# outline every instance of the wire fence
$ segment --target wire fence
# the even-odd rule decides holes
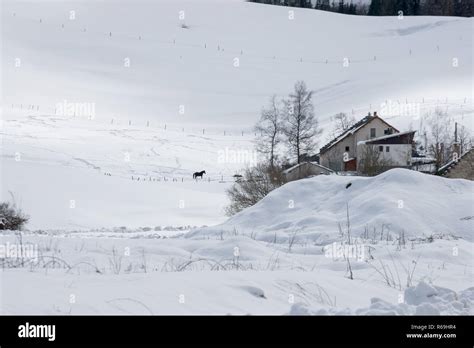
[[[473,97],[449,98],[450,97],[433,98],[407,98],[393,100],[387,99],[379,103],[371,103],[366,106],[353,107],[349,109],[351,114],[355,117],[362,116],[374,111],[379,111],[378,114],[385,119],[395,118],[404,116],[421,117],[420,113],[422,109],[442,108],[447,113],[454,109],[458,110],[462,120],[465,115],[473,112]],[[151,128],[186,133],[190,133],[204,135],[241,136],[251,136],[255,137],[261,135],[248,127],[241,129],[208,129],[204,127],[170,124],[161,122],[146,120],[127,119],[126,115],[118,118],[110,117],[108,120],[100,118],[101,122],[107,123],[111,126],[119,126],[123,128]],[[24,103],[11,103],[11,110],[21,111],[26,113],[30,112],[34,112],[41,115],[64,117],[64,114],[58,112],[56,107],[34,104]],[[71,115],[66,115],[70,120],[79,119],[98,120],[95,115],[72,112]],[[409,109],[418,107],[418,113],[415,114]],[[383,111],[384,108],[391,108],[397,110],[389,110],[385,115]],[[318,108],[318,103],[314,103],[317,110]]]
[[[179,125],[156,121],[119,118],[110,117],[106,120],[92,115],[75,114],[67,115],[57,113],[57,109],[53,107],[35,104],[11,103],[10,109],[17,112],[22,112],[28,115],[36,117],[56,117],[61,118],[65,121],[85,121],[83,120],[93,121],[107,125],[112,129],[118,127],[121,129],[140,129],[159,130],[180,133],[200,135],[204,136],[208,135],[219,136],[246,137],[254,138],[262,134],[253,131],[252,127],[241,128],[231,127],[228,129],[222,129],[222,127],[209,128],[205,127],[199,127],[191,125]],[[4,109],[5,114],[8,112]]]
[[[67,18],[61,23],[49,21],[44,18],[23,15],[13,11],[10,15],[16,19],[26,20],[39,26],[53,28],[59,31],[101,37],[105,40],[112,40],[116,39],[137,41],[145,44],[155,44],[167,46],[170,48],[177,47],[186,47],[194,50],[207,51],[211,50],[221,53],[229,53],[233,55],[235,60],[241,57],[245,57],[247,67],[253,69],[260,69],[257,64],[264,62],[287,63],[295,63],[311,65],[339,65],[343,68],[347,68],[351,65],[365,63],[377,64],[378,62],[399,59],[399,50],[393,50],[397,55],[379,54],[366,54],[363,56],[355,56],[337,57],[328,55],[319,57],[309,56],[284,56],[280,54],[273,53],[253,52],[243,47],[227,46],[225,42],[215,43],[208,43],[204,40],[200,41],[187,42],[178,40],[174,37],[160,38],[157,33],[152,36],[139,33],[114,32],[111,30],[105,30],[99,31],[84,27],[78,28],[73,24],[69,25]],[[406,56],[415,56],[419,51],[414,47],[406,47],[405,52]],[[432,52],[440,54],[444,49],[439,43],[432,46]],[[184,30],[190,30],[181,20],[176,23]],[[228,65],[229,63],[228,59],[216,63]],[[179,60],[184,58],[184,53],[180,52]],[[464,40],[463,36],[459,35],[458,40]],[[237,64],[232,59],[230,64]],[[387,49],[382,52],[389,52]],[[243,67],[239,62],[238,66]]]
[[[63,22],[54,21],[32,15],[25,15],[17,11],[9,14],[19,21],[23,20],[36,24],[38,28],[45,27],[59,31],[84,35],[101,37],[105,40],[119,39],[124,40],[133,40],[147,45],[151,43],[164,45],[170,48],[181,46],[197,50],[208,51],[212,50],[221,53],[231,53],[238,57],[245,57],[247,67],[253,69],[262,69],[257,65],[251,65],[270,61],[274,62],[306,64],[339,64],[344,68],[348,68],[351,64],[366,63],[376,64],[382,61],[392,59],[399,59],[399,50],[394,50],[398,55],[365,54],[358,57],[333,57],[329,55],[325,57],[293,56],[284,56],[269,52],[259,52],[251,51],[243,47],[226,46],[225,42],[211,44],[204,41],[183,42],[173,37],[164,38],[158,33],[149,36],[142,33],[116,32],[109,30],[100,31],[85,27],[79,28],[76,22],[70,21],[65,17]],[[214,131],[203,128],[191,128],[174,126],[149,120],[143,121],[133,120],[124,115],[103,121],[115,126],[127,127],[143,127],[170,130],[203,135],[210,134],[216,135],[251,136],[252,132],[249,128],[241,130],[224,130]],[[427,98],[415,99],[406,97],[403,101],[399,99],[395,101],[399,106],[412,104],[444,106],[448,109],[457,106],[461,106],[465,104],[472,104],[472,97],[452,99],[448,97],[432,99]],[[58,115],[55,107],[31,104],[12,104],[12,108],[16,107],[22,110],[46,113],[51,115]],[[361,116],[381,108],[382,103],[353,107],[347,110],[355,116]],[[406,56],[415,56],[419,52],[413,47],[407,47]],[[438,53],[443,52],[443,47],[438,43],[432,47],[433,52]],[[404,115],[384,115],[380,112],[381,116],[388,119],[399,117]],[[227,57],[225,61],[213,61],[213,64],[218,63],[229,64]],[[179,21],[183,30],[189,29],[183,22]],[[261,97],[264,95],[249,93],[244,95]],[[210,93],[223,94],[221,90],[210,91]],[[81,115],[89,118],[94,119],[94,115]],[[280,69],[270,69],[279,73],[281,73]],[[463,36],[459,35],[457,39],[464,40]],[[461,118],[464,119],[464,112],[461,110]],[[256,111],[255,119],[258,117],[258,111]],[[253,136],[259,136],[254,131]],[[185,54],[182,51],[180,58]],[[318,108],[317,101],[314,107]],[[239,63],[240,68],[244,67]]]

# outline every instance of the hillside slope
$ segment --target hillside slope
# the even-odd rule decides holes
[[[438,17],[371,17],[342,15],[320,11],[292,8],[295,17],[289,16],[289,8],[263,5],[233,0],[161,0],[156,1],[110,1],[73,3],[63,2],[32,2],[5,1],[2,16],[4,107],[6,114],[11,104],[36,104],[44,112],[54,112],[55,105],[63,100],[96,103],[97,119],[109,122],[111,117],[127,120],[251,126],[270,95],[287,96],[296,80],[303,79],[315,92],[316,109],[324,125],[335,112],[354,110],[356,118],[376,109],[381,115],[393,114],[398,127],[413,122],[412,116],[401,115],[394,110],[381,111],[385,101],[417,103],[426,111],[438,104],[449,107],[452,114],[460,118],[472,114],[472,18]],[[179,113],[179,105],[185,105],[185,115]],[[70,11],[74,11],[74,19],[70,20]],[[20,66],[15,66],[16,58],[20,59]]]
[[[193,225],[210,224],[224,221],[225,192],[232,175],[249,165],[248,161],[231,158],[219,159],[219,153],[240,152],[254,157],[252,127],[271,94],[286,97],[296,80],[303,79],[313,91],[316,112],[325,131],[318,143],[322,146],[331,127],[329,117],[344,110],[358,119],[375,110],[398,129],[417,128],[423,120],[419,116],[439,106],[449,111],[450,116],[468,127],[473,115],[472,98],[472,18],[412,17],[405,18],[348,16],[312,10],[293,9],[295,17],[290,20],[287,8],[227,0],[186,0],[73,2],[53,1],[25,2],[8,0],[2,2],[1,23],[2,98],[0,194],[1,200],[10,200],[10,191],[31,217],[29,228],[109,228],[117,226]],[[78,112],[76,116],[58,112],[58,105],[93,106],[95,115]],[[196,186],[190,180],[193,171],[207,170],[210,186]],[[163,184],[137,184],[130,177],[161,178]],[[419,108],[420,112],[406,114],[399,106]],[[185,185],[169,184],[172,179],[188,181]],[[68,209],[70,200],[77,201],[77,210]],[[184,209],[176,208],[181,200],[185,202]]]

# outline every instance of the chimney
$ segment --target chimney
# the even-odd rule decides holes
[[[379,116],[377,115],[377,111],[374,111],[374,117],[375,117]]]
[[[456,154],[454,159],[455,159],[456,163],[460,156],[461,156],[460,145],[458,142],[457,121],[455,124],[455,139],[453,145],[453,154]]]

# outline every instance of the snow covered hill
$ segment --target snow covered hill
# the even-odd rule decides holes
[[[397,238],[402,234],[408,237],[428,237],[432,235],[453,235],[473,242],[474,232],[474,182],[460,179],[454,180],[428,175],[404,169],[393,169],[372,178],[329,175],[322,175],[312,178],[291,182],[273,191],[256,205],[244,210],[220,225],[196,230],[190,233],[190,237],[199,238],[209,235],[231,235],[237,233],[252,235],[258,240],[286,242],[294,236],[300,241],[309,241],[324,245],[340,238],[338,222],[346,232],[348,206],[351,234],[355,237],[367,236],[380,239]]]
[[[316,109],[324,124],[335,112],[355,110],[357,117],[375,109],[383,116],[382,105],[386,101],[415,103],[447,106],[459,117],[472,115],[471,73],[472,69],[472,18],[434,17],[374,17],[350,16],[312,10],[261,5],[237,0],[171,0],[114,2],[22,2],[10,0],[4,2],[2,14],[3,32],[3,104],[6,117],[12,104],[37,104],[43,112],[53,112],[56,105],[64,101],[96,103],[97,120],[109,122],[111,117],[128,120],[252,126],[261,108],[272,94],[287,96],[296,80],[303,79],[315,92]],[[393,109],[397,124],[408,125],[416,115],[402,116]],[[184,113],[178,112],[184,104]]]
[[[364,17],[293,8],[294,17],[289,15],[288,8],[261,5],[232,0],[173,0],[114,2],[50,2],[27,3],[5,0],[2,16],[3,37],[4,111],[7,117],[11,104],[38,104],[43,112],[53,112],[56,105],[64,100],[96,103],[97,119],[108,121],[113,117],[146,121],[253,125],[261,107],[273,93],[286,96],[296,80],[303,79],[315,92],[316,110],[324,122],[336,112],[357,110],[357,116],[377,109],[382,116],[382,103],[390,100],[396,103],[446,103],[454,113],[460,114],[463,103],[465,116],[472,112],[472,102],[470,74],[472,70],[472,18],[414,17]],[[409,124],[411,116],[397,118],[398,123]],[[185,106],[185,114],[179,114],[180,104]]]
[[[375,110],[399,129],[417,128],[423,120],[420,116],[438,106],[449,111],[450,116],[468,127],[472,120],[472,18],[410,17],[364,17],[293,8],[294,17],[284,8],[231,0],[189,0],[72,2],[54,1],[26,2],[7,0],[2,2],[1,60],[2,64],[1,123],[1,200],[10,200],[10,192],[31,218],[28,228],[80,229],[169,225],[209,225],[224,221],[225,190],[230,184],[232,175],[244,168],[254,156],[252,127],[271,94],[286,97],[296,80],[303,79],[315,93],[314,100],[317,114],[326,133],[330,130],[329,117],[342,110],[359,118]],[[189,181],[193,171],[206,170],[211,183]],[[244,153],[244,160],[231,154]],[[219,155],[231,153],[222,160]]]

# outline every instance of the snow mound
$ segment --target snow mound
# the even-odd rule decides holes
[[[383,227],[384,234],[396,238],[402,233],[407,237],[415,238],[436,235],[452,235],[472,241],[473,235],[473,222],[465,217],[474,216],[474,185],[472,181],[457,179],[448,179],[424,174],[404,169],[393,169],[375,177],[352,177],[332,175],[328,176],[323,175],[307,179],[291,182],[272,192],[257,204],[239,213],[220,225],[193,230],[186,235],[191,238],[200,238],[211,235],[234,234],[247,234],[258,240],[286,242],[295,235],[300,240],[307,240],[322,244],[333,242],[339,237],[338,223],[345,229],[347,218],[347,206],[349,210],[351,232],[353,236],[362,236],[368,230],[372,235],[374,228],[379,235]],[[346,189],[348,183],[353,184]]]
[[[417,286],[408,288],[404,292],[404,302],[396,304],[390,303],[379,298],[372,298],[369,306],[355,310],[347,308],[342,309],[336,308],[312,308],[302,303],[297,303],[292,306],[289,313],[291,315],[394,315],[470,315],[474,314],[474,288],[469,288],[458,293],[452,290],[428,284],[422,281]]]

